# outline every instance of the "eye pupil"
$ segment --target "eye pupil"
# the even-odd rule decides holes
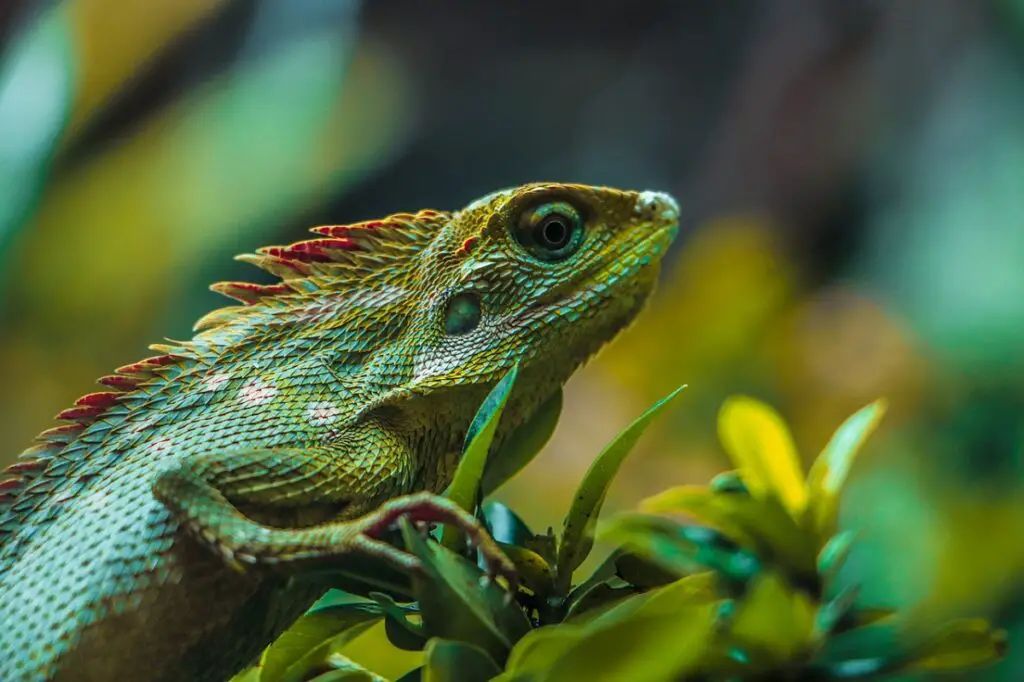
[[[552,216],[542,223],[540,233],[541,239],[539,240],[544,246],[555,249],[564,247],[568,240],[569,234],[569,229],[561,216]]]
[[[548,262],[564,261],[578,251],[584,240],[584,221],[579,211],[571,204],[565,201],[556,201],[533,207],[521,215],[514,229],[514,236],[521,246],[530,254],[537,259]]]

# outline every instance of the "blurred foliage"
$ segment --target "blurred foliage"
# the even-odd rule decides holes
[[[439,544],[403,521],[402,534],[406,549],[420,560],[423,572],[412,577],[410,589],[394,594],[332,592],[266,649],[257,667],[239,674],[235,682],[285,682],[384,679],[345,656],[346,645],[376,621],[384,621],[389,642],[398,649],[423,651],[422,665],[401,676],[400,680],[554,682],[585,679],[665,681],[680,680],[880,679],[907,672],[963,669],[988,664],[1004,655],[1007,635],[978,619],[959,619],[925,632],[912,631],[894,609],[862,605],[857,583],[844,583],[839,575],[856,539],[854,531],[837,531],[839,499],[855,456],[885,411],[879,401],[860,410],[841,425],[805,477],[783,420],[765,404],[743,397],[728,400],[718,419],[722,441],[738,469],[719,475],[711,485],[674,487],[642,502],[642,512],[621,513],[602,526],[601,537],[617,548],[587,577],[574,584],[574,573],[593,547],[593,535],[602,501],[620,465],[653,418],[680,392],[676,391],[643,414],[598,455],[577,489],[559,535],[537,535],[508,507],[492,500],[480,510],[482,521],[508,552],[522,576],[522,587],[508,594],[479,569],[462,536],[453,544],[448,528]],[[446,495],[476,511],[484,456],[490,446],[494,427],[515,381],[515,369],[492,392],[475,419],[456,478]],[[687,513],[710,526],[689,525],[659,514]]]
[[[192,321],[219,302],[205,290],[210,281],[254,277],[230,255],[300,237],[308,224],[352,221],[422,207],[453,208],[499,187],[546,178],[671,190],[684,205],[684,234],[667,260],[661,290],[641,319],[567,386],[559,426],[538,461],[503,488],[503,498],[535,529],[559,523],[590,460],[620,423],[680,382],[688,382],[687,405],[651,430],[608,491],[604,506],[614,513],[660,491],[666,479],[703,483],[723,467],[726,457],[713,426],[719,406],[732,394],[758,395],[786,415],[796,452],[818,452],[844,417],[881,394],[889,399],[888,415],[851,474],[838,525],[863,529],[845,567],[872,603],[891,604],[919,624],[981,614],[1016,632],[1024,626],[1024,367],[1018,341],[1024,334],[1024,268],[1021,113],[1024,102],[1024,3],[1019,0],[793,0],[466,3],[338,0],[8,0],[0,3],[0,369],[0,464],[7,463],[97,378],[146,354],[145,345],[163,336],[187,337]],[[421,654],[394,650],[379,622],[349,645],[355,660],[392,678]],[[1007,662],[965,679],[1017,681],[1024,661],[1013,649]],[[597,570],[605,548],[600,542],[580,570]]]

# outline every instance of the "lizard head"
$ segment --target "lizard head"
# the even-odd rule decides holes
[[[518,361],[524,371],[538,370],[554,383],[562,383],[580,365],[633,320],[654,288],[661,259],[678,231],[679,207],[669,194],[545,182],[493,193],[454,213],[421,255],[422,293],[413,384],[423,387],[479,383],[499,378]]]
[[[294,363],[305,359],[331,367],[341,380],[386,403],[406,396],[469,386],[480,388],[501,378],[518,362],[538,395],[564,382],[576,368],[632,321],[654,288],[661,259],[678,231],[678,207],[670,195],[572,184],[538,183],[493,193],[453,213],[425,210],[354,224],[312,228],[321,237],[284,246],[272,246],[238,257],[281,277],[280,283],[265,285],[223,281],[212,288],[247,304],[215,310],[195,324],[199,333],[187,349],[179,343],[173,353],[248,344],[254,336]]]

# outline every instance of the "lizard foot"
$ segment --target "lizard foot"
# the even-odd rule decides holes
[[[510,592],[514,594],[518,588],[518,577],[514,565],[476,519],[456,504],[446,498],[428,493],[417,493],[390,500],[374,511],[356,521],[362,525],[356,544],[361,551],[392,563],[402,570],[415,571],[421,568],[419,560],[407,553],[378,539],[379,535],[396,525],[400,519],[405,518],[417,525],[435,523],[441,523],[456,526],[466,534],[471,546],[478,549],[483,559],[488,578],[504,577],[508,583]]]

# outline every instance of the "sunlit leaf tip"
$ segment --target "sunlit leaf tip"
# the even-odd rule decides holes
[[[718,426],[721,442],[740,472],[742,480],[752,495],[758,498],[775,497],[782,503],[789,513],[795,516],[802,514],[808,503],[808,492],[801,464],[789,430],[780,415],[765,403],[746,396],[734,396],[725,401],[719,414]]]

